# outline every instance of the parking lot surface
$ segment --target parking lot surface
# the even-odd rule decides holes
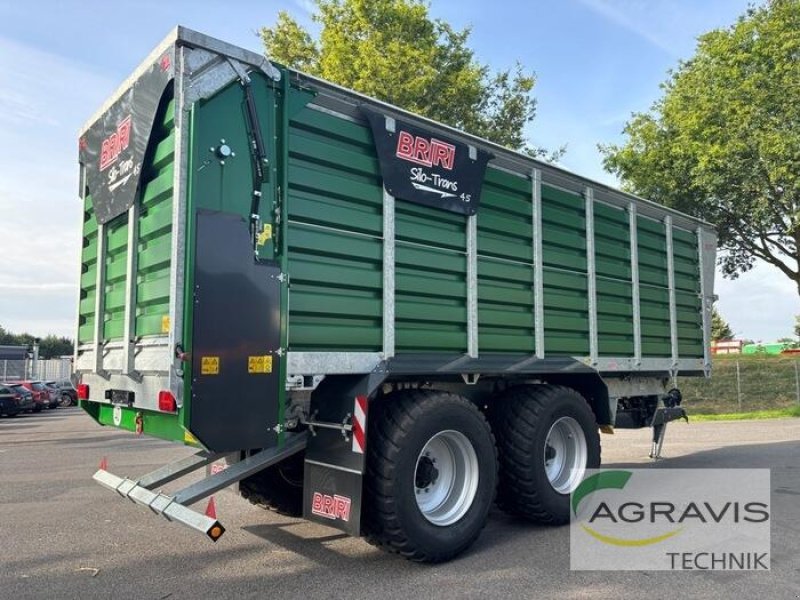
[[[653,464],[648,458],[649,430],[623,431],[602,438],[605,466],[664,468],[772,468],[772,570],[768,572],[570,572],[568,529],[533,526],[495,511],[478,542],[464,556],[443,565],[417,565],[379,551],[365,542],[322,526],[269,513],[226,491],[216,495],[218,516],[229,530],[216,545],[194,532],[168,522],[96,485],[91,477],[102,457],[107,457],[109,470],[119,475],[134,477],[191,452],[187,448],[98,426],[77,408],[63,408],[36,415],[0,419],[0,598],[107,598],[168,599],[300,597],[305,598],[649,598],[800,598],[800,419],[748,422],[671,424],[664,449],[665,459]]]

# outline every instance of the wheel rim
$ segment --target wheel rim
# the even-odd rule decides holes
[[[579,423],[573,417],[561,417],[552,424],[545,440],[544,467],[548,480],[555,491],[562,494],[567,494],[573,491],[583,478],[586,469],[587,457],[587,445],[585,435]]]
[[[472,505],[477,491],[479,476],[479,469],[477,455],[471,443],[463,433],[452,430],[438,432],[425,445],[417,458],[415,470],[415,494],[417,505],[424,517],[431,523],[438,526],[448,526],[462,518]]]

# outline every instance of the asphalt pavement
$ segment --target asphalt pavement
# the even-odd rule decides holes
[[[717,598],[800,599],[800,420],[674,424],[668,430],[663,459],[656,464],[648,459],[649,431],[621,431],[603,438],[604,465],[655,468],[772,468],[773,515],[771,572],[570,572],[568,530],[526,524],[495,511],[478,542],[466,554],[444,565],[418,565],[384,553],[364,542],[323,526],[266,512],[227,491],[216,495],[218,516],[228,529],[217,545],[98,486],[91,478],[102,457],[107,457],[109,471],[132,478],[191,452],[188,448],[99,426],[75,407],[0,420],[0,599],[50,598],[213,599],[238,598],[565,598]]]

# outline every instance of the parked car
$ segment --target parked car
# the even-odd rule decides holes
[[[77,392],[69,379],[44,382],[48,385],[54,385],[58,388],[60,406],[64,407],[77,405]]]
[[[33,399],[33,393],[22,385],[17,383],[2,383],[1,385],[7,387],[18,397],[18,401],[20,408],[20,412],[25,412],[30,413],[36,411],[36,404]]]
[[[14,416],[23,410],[20,405],[19,397],[8,386],[0,385],[0,415]]]
[[[22,381],[13,382],[21,385],[27,389],[32,393],[35,405],[34,412],[39,412],[44,408],[50,406],[50,395],[48,391],[40,381],[22,380]]]
[[[49,394],[50,400],[50,408],[54,408],[58,407],[61,403],[61,392],[59,386],[53,381],[46,381],[42,383],[47,390]]]
[[[60,402],[60,394],[58,389],[54,386],[48,386],[44,381],[34,381],[33,384],[38,385],[45,394],[47,408],[54,409],[58,407]]]

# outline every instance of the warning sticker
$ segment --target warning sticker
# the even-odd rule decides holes
[[[250,356],[248,359],[248,373],[252,374],[255,373],[272,373],[272,356],[268,355],[262,356]]]
[[[219,356],[205,356],[201,358],[201,375],[219,375]]]
[[[169,315],[163,315],[161,321],[161,332],[164,333],[169,333],[170,331],[170,319]]]
[[[261,246],[271,239],[272,235],[272,224],[264,224],[261,232],[259,233],[257,241],[257,245]]]

